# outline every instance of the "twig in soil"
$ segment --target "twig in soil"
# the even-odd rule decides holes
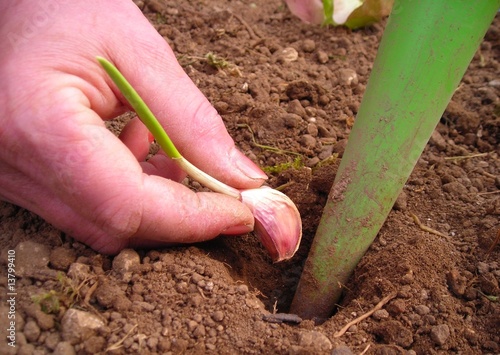
[[[277,312],[277,301],[276,299],[273,305],[273,312],[271,313],[276,314]]]
[[[460,90],[464,85],[463,83],[459,83],[461,84],[456,88],[454,92],[456,92]]]
[[[200,288],[202,287],[197,286],[197,288],[199,292],[203,299],[207,299],[207,298],[204,293],[202,289]]]
[[[491,153],[480,153],[476,154],[466,155],[461,156],[447,157],[444,158],[444,160],[459,160],[473,158],[477,157],[481,157],[489,155]]]
[[[85,295],[83,302],[86,306],[90,306],[90,299],[93,294],[97,288],[98,284],[98,281],[95,281],[95,282],[89,289]]]
[[[438,231],[427,226],[423,224],[415,214],[411,213],[410,213],[414,221],[419,227],[421,229],[432,234],[434,234],[445,238],[452,242],[451,237]]]
[[[369,317],[375,312],[380,309],[388,302],[396,296],[396,292],[392,292],[387,296],[380,301],[376,306],[366,313],[360,316],[346,324],[343,328],[334,334],[335,339],[336,338],[342,336],[351,326],[356,324]]]
[[[136,329],[138,325],[136,323],[127,333],[124,337],[115,343],[110,345],[105,351],[106,352],[114,350],[116,350],[122,347],[122,343],[126,340],[125,339],[129,337],[132,332]]]
[[[495,179],[497,176],[493,174],[486,172],[487,171],[482,171],[482,174],[485,176]]]
[[[291,323],[297,323],[297,324],[302,322],[302,320],[299,316],[295,314],[281,313],[275,313],[277,314],[273,314],[263,315],[263,320],[270,323],[282,323],[286,322]]]
[[[240,16],[232,12],[230,12],[232,16],[233,16],[245,27],[249,34],[252,39],[260,39],[261,37],[262,36],[258,36],[250,25]]]
[[[489,248],[486,254],[486,258],[488,258],[491,253],[494,249],[500,242],[500,227],[497,232],[497,235],[491,246]]]
[[[482,292],[479,290],[477,290],[477,292],[489,300],[489,301],[494,302],[498,302],[499,300],[499,296],[487,295]]]
[[[340,282],[337,282],[339,288],[341,289],[344,288],[342,289],[347,289],[347,291],[352,292],[354,292],[344,284]]]
[[[497,191],[491,191],[487,192],[477,193],[477,195],[488,195],[500,193],[500,190],[495,190]]]
[[[249,131],[251,135],[253,144],[257,147],[265,150],[269,150],[275,152],[279,154],[289,154],[301,156],[301,154],[291,151],[289,151],[274,147],[260,144],[256,142],[254,133],[250,126],[247,124],[241,123],[243,124],[236,124],[236,127],[241,128],[247,128]]]
[[[98,317],[104,322],[106,321],[106,320],[102,314],[95,309],[95,307],[90,304],[90,299],[94,293],[98,286],[98,281],[96,280],[94,284],[87,291],[83,300],[83,304],[89,309]]]
[[[275,189],[279,191],[282,191],[286,188],[294,184],[295,183],[294,181],[290,181],[277,187]]]
[[[455,245],[460,246],[467,245],[467,243],[454,240],[449,236],[423,224],[415,214],[411,213],[410,213],[414,221],[418,226],[422,230],[427,232],[444,238],[451,243]]]
[[[368,350],[370,348],[371,344],[368,344],[366,348],[360,353],[360,355],[364,355]]]

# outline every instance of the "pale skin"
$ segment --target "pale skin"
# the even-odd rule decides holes
[[[185,176],[169,158],[160,153],[145,162],[152,136],[138,119],[130,121],[118,138],[106,128],[103,122],[129,110],[124,99],[96,60],[95,56],[102,56],[113,62],[136,89],[163,125],[181,153],[191,162],[214,177],[238,189],[258,188],[266,180],[265,174],[238,150],[225,128],[221,118],[179,65],[170,47],[130,0],[110,1],[86,0],[58,1],[0,1],[0,199],[29,209],[72,237],[103,253],[115,253],[126,247],[167,245],[174,243],[189,243],[211,239],[221,234],[244,234],[254,229],[254,218],[249,209],[235,198],[208,192],[196,193],[179,183]]]

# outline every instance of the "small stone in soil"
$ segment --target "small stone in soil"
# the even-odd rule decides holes
[[[33,320],[29,320],[25,325],[23,331],[24,334],[27,340],[32,343],[36,342],[41,332],[39,327],[35,321]]]
[[[136,267],[140,265],[140,259],[139,254],[135,251],[131,249],[123,249],[114,259],[112,265],[114,271],[122,275],[129,272],[133,271]]]
[[[483,262],[479,262],[477,265],[477,269],[479,274],[483,274],[489,272],[489,265],[487,263]]]
[[[49,262],[50,255],[50,251],[48,247],[44,245],[30,241],[21,242],[17,245],[15,249],[16,253],[16,276],[30,276],[34,274],[40,270],[46,268]]]
[[[90,271],[90,267],[87,265],[80,263],[76,262],[71,264],[67,273],[68,277],[72,279],[77,284],[79,284],[85,280],[91,279],[92,276]]]
[[[341,345],[336,347],[332,350],[331,355],[352,355],[354,354],[348,346],[344,345]]]
[[[406,306],[405,301],[404,301],[400,299],[397,299],[392,302],[386,307],[388,312],[392,315],[394,316],[398,315],[402,313],[406,310]]]
[[[74,347],[68,342],[66,341],[65,341],[58,343],[58,344],[54,350],[53,355],[71,355],[76,354]]]
[[[104,323],[97,317],[90,313],[74,309],[67,310],[62,319],[61,324],[62,336],[64,340],[69,342],[72,344],[76,344],[89,338],[100,328],[104,327]]]
[[[407,196],[406,192],[402,191],[398,196],[393,207],[396,211],[397,210],[403,211],[407,209]]]
[[[357,85],[359,81],[356,71],[352,69],[346,68],[345,69],[341,69],[338,71],[338,75],[340,82],[341,85],[345,85],[349,86],[353,85]]]
[[[379,335],[386,344],[394,343],[402,347],[406,347],[410,346],[413,342],[413,335],[411,331],[405,327],[398,321],[393,320],[389,320],[382,323],[376,328],[374,330],[375,334]]]
[[[443,346],[447,341],[450,335],[450,330],[447,324],[441,324],[431,328],[430,335],[431,338],[433,342],[440,346]]]
[[[65,271],[69,268],[72,263],[76,261],[76,254],[75,250],[62,247],[55,248],[50,254],[50,263],[51,267],[56,268],[54,269]]]
[[[415,312],[420,315],[422,316],[427,314],[430,313],[430,308],[425,305],[417,305],[415,308]]]
[[[35,319],[37,322],[38,327],[42,330],[48,330],[54,327],[55,325],[54,316],[46,313],[41,310],[39,305],[37,305],[33,304],[33,305],[26,307],[25,310],[26,314],[31,317]]]
[[[387,310],[383,309],[382,309],[375,311],[373,314],[373,318],[377,320],[380,320],[389,318],[389,314]]]
[[[314,51],[316,47],[316,43],[311,39],[306,39],[302,42],[301,47],[302,51],[309,53],[313,52]]]
[[[457,269],[453,269],[449,272],[446,275],[448,286],[453,293],[457,296],[462,296],[465,292],[465,291],[467,284],[467,279],[461,275]]]
[[[299,345],[304,348],[305,348],[313,353],[319,353],[329,351],[332,349],[332,344],[328,338],[323,334],[319,332],[315,331],[306,331],[299,334]]]

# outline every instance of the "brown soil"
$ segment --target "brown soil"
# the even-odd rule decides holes
[[[320,326],[310,321],[277,323],[267,316],[274,312],[287,312],[338,164],[335,154],[341,157],[374,61],[385,23],[357,31],[309,26],[292,17],[281,1],[153,1],[137,2],[152,23],[171,45],[188,74],[219,111],[238,146],[261,167],[279,167],[269,174],[271,187],[285,186],[283,191],[295,201],[303,217],[304,235],[301,248],[292,260],[274,265],[254,235],[224,238],[193,246],[126,252],[115,258],[96,253],[25,210],[0,202],[0,241],[2,248],[0,294],[1,354],[20,354],[122,353],[311,354],[416,354],[454,353],[473,354],[500,352],[499,254],[500,176],[500,76],[500,17],[496,18],[382,230],[348,282],[338,312]],[[8,324],[7,281],[7,250],[16,249],[16,348],[8,347],[4,341]],[[346,324],[374,307],[393,288],[398,294],[381,309],[337,338],[333,334]],[[67,311],[71,308],[82,311],[87,323],[103,322],[94,329],[87,324],[72,326]],[[420,228],[413,219],[413,213],[427,226],[449,236],[443,237]],[[227,62],[216,69],[205,56],[210,52]],[[118,131],[129,115],[114,121],[109,127]],[[301,156],[299,164],[279,165],[293,162]]]

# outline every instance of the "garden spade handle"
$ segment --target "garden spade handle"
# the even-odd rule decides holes
[[[479,1],[461,0],[428,0],[410,1],[396,0],[385,30],[361,105],[310,251],[290,311],[306,319],[330,317],[341,296],[342,289],[355,267],[375,238],[415,165],[500,6],[500,0],[483,0]]]

